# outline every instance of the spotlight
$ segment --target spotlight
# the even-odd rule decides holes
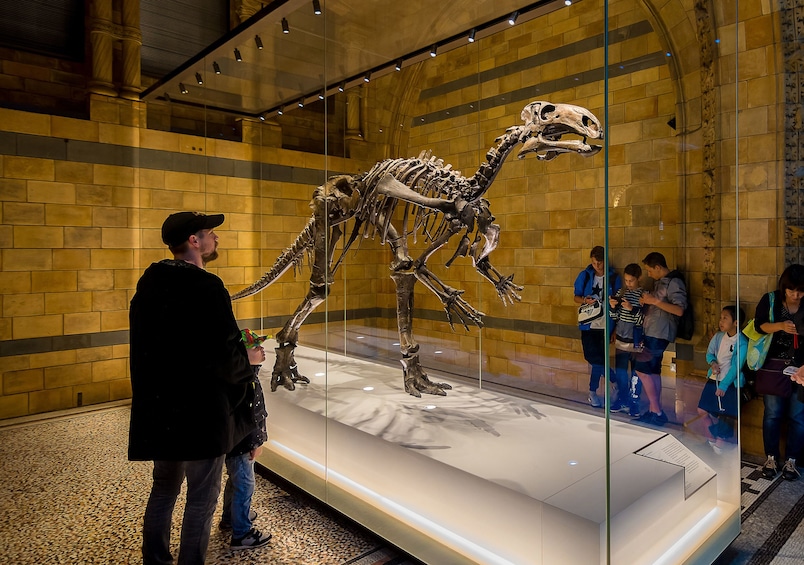
[[[572,4],[572,0],[564,0],[565,5],[567,6],[571,6]]]
[[[181,93],[186,95],[189,92],[183,83],[179,83],[179,89]]]
[[[282,115],[284,114],[284,106],[280,106],[278,110],[277,109],[277,114],[281,116]]]
[[[322,12],[320,2],[320,0],[313,0],[313,6],[314,14],[319,16]]]
[[[203,80],[202,75],[198,72],[196,72],[195,75],[196,80],[199,85],[201,85],[203,84]]]
[[[475,40],[476,33],[476,29],[474,27],[470,32],[468,37],[468,41],[469,43],[473,43]]]
[[[397,71],[401,71],[402,67],[403,61],[402,59],[399,59],[396,64],[395,66],[395,70]]]
[[[255,35],[255,43],[258,50],[262,50],[263,48],[263,44],[261,39],[259,35]]]
[[[370,78],[371,74],[370,72],[367,72],[364,77],[363,79],[366,83],[370,82]]]
[[[236,61],[241,62],[242,62],[242,57],[240,52],[238,48],[234,48],[234,54]]]
[[[343,81],[339,84],[338,89],[339,92],[344,92],[345,88],[345,81]]]
[[[286,18],[282,18],[281,22],[282,30],[284,34],[288,34],[289,32],[289,26],[288,22]]]
[[[430,52],[430,56],[432,57],[436,57],[437,53],[437,45],[434,44],[431,48]]]
[[[216,75],[217,74],[221,74],[221,70],[219,64],[215,61],[213,61],[213,69]]]
[[[259,116],[259,120],[261,121],[265,121],[266,120],[266,116],[264,114],[260,114]]]
[[[318,96],[319,100],[324,100],[325,98],[325,91],[322,89],[319,94]]]
[[[299,108],[303,108],[304,106],[304,100],[302,97],[298,102],[298,106]]]
[[[513,24],[514,26],[519,15],[519,11],[514,11],[511,15],[508,20],[508,23],[513,26]]]

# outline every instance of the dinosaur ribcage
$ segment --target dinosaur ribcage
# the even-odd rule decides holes
[[[401,237],[407,237],[412,235],[415,241],[418,233],[422,233],[426,240],[431,241],[441,235],[451,220],[439,211],[402,201],[397,198],[377,193],[377,183],[388,173],[415,192],[426,197],[448,200],[459,198],[470,200],[473,193],[472,183],[441,160],[424,153],[417,158],[385,160],[377,164],[360,178],[364,188],[363,206],[356,216],[365,223],[364,238],[380,236],[382,243],[387,239],[388,227],[393,219],[402,220]],[[404,205],[402,216],[395,216],[398,205]]]

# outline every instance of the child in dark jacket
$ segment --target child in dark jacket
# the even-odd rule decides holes
[[[258,376],[261,365],[253,365],[254,375],[251,385],[252,399],[248,399],[252,409],[254,425],[252,432],[247,436],[226,456],[225,463],[228,475],[224,491],[223,513],[219,528],[225,530],[232,529],[231,549],[245,549],[261,547],[268,543],[272,535],[268,533],[264,534],[252,526],[257,514],[251,510],[251,502],[255,486],[254,469],[254,461],[267,437],[266,423],[267,413],[262,389]],[[241,332],[243,341],[247,348],[259,348],[266,337],[258,335],[250,330],[246,329]]]

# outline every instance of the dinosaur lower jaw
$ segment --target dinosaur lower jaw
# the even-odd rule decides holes
[[[562,153],[575,153],[584,156],[591,156],[597,153],[601,150],[601,146],[592,146],[581,140],[552,140],[548,141],[541,137],[530,137],[524,144],[522,148],[517,155],[517,159],[522,159],[526,155],[530,153],[537,153],[538,158],[544,160],[550,160]]]

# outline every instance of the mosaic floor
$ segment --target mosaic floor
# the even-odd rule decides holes
[[[141,564],[141,522],[150,486],[151,462],[128,462],[126,455],[129,408],[125,406],[0,428],[0,564],[16,565],[77,564]],[[289,493],[262,477],[258,477],[253,507],[259,514],[255,526],[273,534],[272,542],[263,548],[235,552],[228,549],[229,537],[214,526],[207,558],[207,564],[332,565],[352,564],[369,565],[412,563],[366,531],[308,498]],[[174,517],[172,538],[176,555],[183,501],[181,495]],[[214,523],[219,522],[220,500]]]

